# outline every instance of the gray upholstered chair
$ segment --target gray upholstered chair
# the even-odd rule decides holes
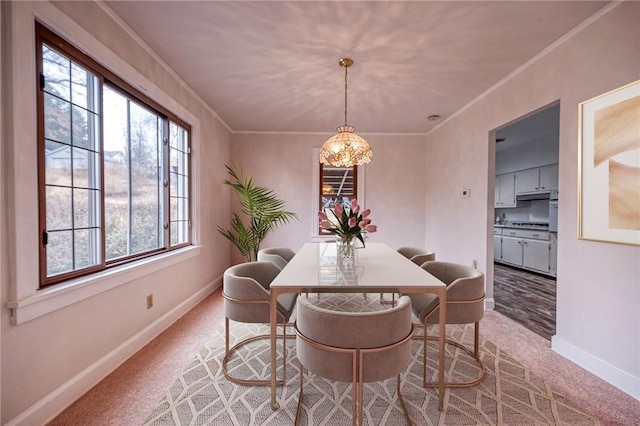
[[[411,247],[400,247],[397,251],[405,257],[409,259],[414,263],[420,266],[427,261],[435,261],[435,253],[421,248]]]
[[[270,338],[270,334],[257,335],[238,342],[231,349],[229,345],[230,337],[229,324],[230,320],[247,323],[270,324],[270,294],[269,287],[274,278],[280,273],[280,269],[273,263],[256,261],[244,263],[230,267],[225,272],[223,278],[223,288],[225,323],[225,356],[221,367],[226,378],[236,383],[251,385],[270,385],[270,379],[245,379],[232,376],[228,370],[227,365],[233,353],[246,344],[257,340]],[[278,382],[282,384],[286,379],[286,325],[295,307],[297,294],[286,293],[279,296],[277,302],[277,313],[278,323],[283,329],[283,357],[284,361],[283,374],[284,378]]]
[[[285,247],[272,247],[259,250],[257,258],[258,261],[268,261],[272,262],[278,266],[282,270],[295,255],[295,252],[289,248]],[[318,292],[317,297],[320,298],[320,294]],[[308,292],[305,293],[308,295]]]
[[[420,266],[427,261],[435,261],[435,254],[433,251],[429,251],[425,249],[414,247],[400,247],[397,251],[406,258],[410,260],[417,265]],[[380,292],[380,302],[383,304],[395,304],[395,293],[392,294],[391,302],[384,299],[384,294]]]
[[[374,382],[397,376],[397,391],[406,420],[411,424],[400,390],[401,374],[408,366],[411,358],[411,340],[413,333],[411,314],[411,300],[407,297],[400,298],[395,306],[385,310],[364,312],[338,312],[315,306],[305,297],[298,298],[296,326],[296,345],[298,358],[302,366],[301,371],[300,393],[295,423],[298,424],[304,384],[304,367],[322,377],[332,380],[352,383],[352,423],[356,425],[356,418],[362,424],[364,382]]]
[[[291,259],[295,256],[295,252],[289,248],[285,247],[272,247],[259,250],[257,258],[258,261],[269,261],[274,263],[281,269],[283,269]]]
[[[479,323],[483,316],[485,294],[483,273],[478,270],[468,266],[454,263],[438,261],[431,261],[422,263],[421,267],[447,285],[446,296],[446,324],[465,324],[474,323],[474,347],[473,352],[460,343],[446,338],[446,343],[461,348],[475,359],[481,371],[476,379],[463,382],[446,381],[445,387],[467,387],[476,385],[483,380],[485,373],[485,367],[479,356],[478,346],[479,338]],[[436,340],[437,336],[427,336],[428,325],[439,324],[439,301],[437,295],[425,293],[407,295],[411,298],[413,312],[423,325],[423,383],[425,387],[437,387],[438,382],[426,382],[427,343],[427,339]]]

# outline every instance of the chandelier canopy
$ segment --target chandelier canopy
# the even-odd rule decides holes
[[[373,159],[373,153],[368,143],[361,137],[355,133],[355,128],[347,124],[347,69],[353,64],[353,60],[349,58],[341,58],[338,64],[345,69],[345,80],[344,125],[337,128],[337,133],[330,138],[325,142],[320,150],[319,157],[319,161],[323,164],[339,167],[351,167],[358,165],[368,164]]]

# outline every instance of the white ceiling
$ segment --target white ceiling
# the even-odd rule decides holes
[[[394,1],[390,2],[368,1],[257,1],[106,1],[107,5],[179,75],[221,118],[235,132],[315,132],[332,133],[344,120],[344,70],[337,65],[340,57],[351,57],[355,62],[348,74],[348,122],[362,134],[425,134],[440,122],[426,120],[429,115],[438,114],[445,119],[504,78],[609,3],[601,1]]]

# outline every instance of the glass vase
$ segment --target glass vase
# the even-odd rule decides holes
[[[337,256],[342,259],[352,259],[355,254],[355,243],[353,238],[336,238],[337,250]]]

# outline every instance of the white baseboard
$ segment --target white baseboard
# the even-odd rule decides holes
[[[564,340],[556,335],[551,338],[551,347],[554,351],[619,389],[640,401],[640,378],[634,377],[628,373],[602,360]]]
[[[128,359],[150,342],[215,290],[221,286],[222,276],[209,284],[138,333],[105,355],[100,359],[33,405],[5,425],[9,426],[45,424],[52,420],[60,413],[102,380]]]
[[[491,298],[485,298],[484,304],[485,310],[494,310],[495,308],[495,299]]]

